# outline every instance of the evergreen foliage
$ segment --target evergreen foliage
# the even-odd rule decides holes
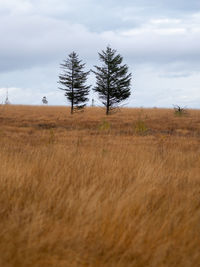
[[[79,60],[79,59],[78,55],[74,52],[73,52],[68,55],[68,58],[63,62],[65,63],[60,64],[62,69],[63,69],[63,73],[59,76],[59,83],[64,87],[58,88],[65,91],[65,95],[70,102],[71,104],[71,114],[73,114],[74,110],[77,110],[82,109],[85,107],[87,100],[88,102],[88,97],[90,86],[86,85],[87,79],[88,74],[89,76],[89,71],[87,72],[84,71],[85,65],[86,64],[82,64],[82,60]]]
[[[120,54],[116,54],[116,50],[114,50],[107,46],[106,51],[102,51],[102,53],[99,53],[99,57],[103,64],[101,67],[95,65],[96,71],[92,71],[96,77],[96,86],[92,89],[98,93],[101,100],[102,100],[102,104],[106,106],[106,114],[108,115],[112,109],[119,105],[123,101],[127,99],[130,95],[131,73],[128,73],[128,65],[122,65],[123,58]]]

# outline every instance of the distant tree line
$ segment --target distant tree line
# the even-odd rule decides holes
[[[107,46],[106,50],[99,53],[99,58],[102,63],[102,66],[94,66],[96,70],[85,71],[85,63],[82,63],[82,60],[79,60],[79,56],[74,52],[69,54],[66,60],[61,64],[62,72],[59,76],[59,83],[62,86],[58,88],[65,92],[65,95],[71,105],[71,115],[77,110],[83,109],[86,105],[88,98],[91,85],[87,85],[87,79],[90,72],[94,73],[96,78],[96,84],[93,89],[98,95],[101,102],[106,108],[106,114],[109,115],[112,109],[118,107],[120,103],[129,98],[131,91],[131,73],[129,73],[127,64],[122,65],[123,57],[119,54],[117,54],[117,51],[113,49],[109,46]]]

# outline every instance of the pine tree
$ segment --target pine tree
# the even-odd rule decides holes
[[[116,50],[111,49],[108,45],[106,51],[102,51],[102,53],[99,53],[99,57],[103,64],[101,67],[95,66],[96,71],[92,71],[96,77],[96,86],[92,89],[98,93],[101,100],[102,100],[102,104],[106,106],[106,114],[108,115],[112,109],[119,105],[119,103],[127,99],[130,95],[131,73],[128,74],[128,66],[121,64],[123,60],[122,56],[120,54],[116,54]]]
[[[86,104],[84,103],[88,101],[88,97],[90,86],[86,85],[87,79],[88,74],[89,76],[89,71],[87,72],[84,71],[85,65],[86,64],[82,64],[82,60],[79,60],[79,59],[78,55],[74,52],[73,52],[69,54],[67,59],[66,60],[65,59],[63,64],[60,64],[62,69],[63,69],[63,73],[59,76],[59,83],[65,88],[58,88],[65,91],[65,95],[70,102],[71,104],[71,114],[73,114],[74,110],[78,110],[84,108]]]

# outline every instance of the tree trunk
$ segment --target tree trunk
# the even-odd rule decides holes
[[[71,107],[71,114],[73,114],[73,102],[72,100]]]
[[[106,115],[109,115],[109,102],[107,97],[107,104],[106,111]]]
[[[71,108],[71,114],[73,114],[74,108],[74,91],[72,86],[72,95]]]
[[[72,95],[71,108],[71,116],[73,114],[74,106],[74,72],[72,68]]]
[[[110,88],[109,84],[110,86],[109,75],[109,69],[108,67],[108,71],[107,86],[107,102],[106,111],[106,115],[109,115],[110,103]]]

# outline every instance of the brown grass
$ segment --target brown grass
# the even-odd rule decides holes
[[[187,116],[180,117],[174,116],[173,110],[163,109],[125,109],[107,118],[104,114],[104,110],[96,108],[88,108],[85,112],[71,116],[68,109],[61,107],[0,106],[0,266],[41,267],[51,266],[60,267],[88,266],[125,267],[168,267],[198,267],[200,262],[200,111],[190,110]]]

